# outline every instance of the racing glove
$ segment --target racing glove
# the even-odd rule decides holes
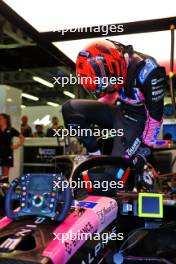
[[[151,173],[149,168],[147,164],[146,165],[146,160],[147,156],[151,154],[151,150],[147,147],[145,146],[141,146],[136,154],[133,159],[133,163],[136,169],[135,182],[135,187],[139,190],[143,189],[144,190],[152,190],[154,187],[154,178],[152,173]]]
[[[147,155],[148,157],[151,153],[151,150],[143,144],[139,147],[139,148],[136,154],[133,156],[132,161],[132,162],[136,169],[139,173],[143,171],[145,163],[146,163]]]

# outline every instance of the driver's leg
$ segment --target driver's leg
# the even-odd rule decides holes
[[[101,127],[102,128],[112,128],[113,126],[114,115],[115,107],[111,105],[99,102],[92,100],[68,100],[63,106],[62,110],[66,128],[72,127],[76,127],[75,128],[79,126],[82,129],[91,129],[90,124],[95,124]],[[84,145],[89,153],[94,153],[98,152],[98,147],[96,137],[92,136],[85,136],[77,138],[84,144]]]
[[[146,116],[145,118],[145,109],[142,107],[133,107],[133,109],[126,109],[121,105],[120,105],[114,115],[113,122],[113,126],[116,130],[117,131],[119,129],[123,129],[123,136],[119,137],[117,136],[114,138],[112,151],[111,156],[120,157],[126,157],[128,153],[133,155],[128,155],[128,158],[130,158],[134,155],[137,150],[139,146],[136,142],[139,142],[140,139],[144,129]],[[127,171],[122,174],[122,170],[118,170],[117,168],[112,168],[111,170],[107,169],[105,169],[105,174],[109,173],[115,175],[116,178],[123,181],[123,183],[124,187],[129,188],[129,183],[131,188],[132,184],[133,186],[133,182],[134,178],[132,177],[129,182],[128,177],[128,176],[126,178],[126,172],[127,174],[128,175],[128,171]],[[126,186],[127,179],[128,181],[127,185]]]
[[[129,153],[128,157],[130,158],[134,155],[140,145],[135,142],[138,142],[138,138],[140,141],[145,125],[146,116],[144,107],[142,106],[137,106],[136,109],[133,105],[133,109],[124,109],[123,105],[119,107],[119,111],[114,116],[113,125],[113,129],[114,127],[117,131],[119,128],[123,129],[123,137],[115,137],[111,156],[120,156],[120,157],[124,156],[128,153]]]

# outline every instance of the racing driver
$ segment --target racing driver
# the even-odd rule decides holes
[[[95,95],[98,100],[87,100],[77,99],[69,100],[64,103],[62,111],[66,127],[79,127],[83,129],[90,129],[91,124],[95,124],[102,128],[114,129],[118,130],[123,128],[124,136],[115,136],[111,156],[117,156],[124,157],[131,160],[138,170],[143,169],[147,156],[150,152],[150,148],[155,144],[162,122],[164,93],[166,85],[166,77],[165,68],[160,66],[153,57],[141,53],[134,50],[132,45],[126,46],[118,42],[110,40],[97,41],[88,46],[83,50],[79,52],[76,63],[76,71],[78,78],[82,78],[83,87],[90,93]],[[91,136],[81,136],[78,138],[84,145],[90,155],[102,155],[98,147],[96,137]]]

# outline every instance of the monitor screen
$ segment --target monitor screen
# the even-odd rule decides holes
[[[176,124],[163,124],[163,139],[167,139],[169,140],[176,141]]]
[[[138,197],[138,215],[139,217],[143,217],[162,218],[163,216],[163,199],[162,194],[146,193],[140,193]]]
[[[29,187],[29,191],[33,191],[35,192],[40,191],[44,191],[49,192],[52,187],[52,180],[53,180],[51,176],[50,177],[48,176],[40,176],[36,175],[38,176],[31,176],[30,181]]]

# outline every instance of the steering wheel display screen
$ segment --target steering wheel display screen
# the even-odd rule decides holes
[[[21,194],[21,214],[23,214],[46,215],[50,217],[54,215],[56,209],[57,201],[58,190],[55,186],[54,182],[59,180],[59,175],[53,174],[26,174],[20,178]]]
[[[52,180],[52,178],[50,177],[45,176],[41,177],[37,176],[39,177],[32,176],[31,179],[29,186],[29,191],[31,192],[35,191],[36,192],[38,191],[43,192],[47,192],[51,191],[52,185],[53,185]]]

